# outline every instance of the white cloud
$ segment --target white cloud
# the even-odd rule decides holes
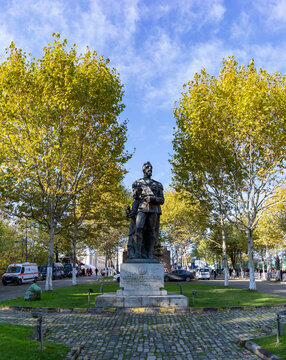
[[[178,99],[184,83],[193,78],[194,73],[200,71],[203,66],[210,74],[217,74],[223,57],[233,55],[245,63],[253,57],[259,62],[272,68],[275,64],[284,68],[284,43],[280,41],[280,48],[269,45],[250,44],[240,41],[233,45],[229,45],[227,37],[221,38],[215,30],[220,30],[220,24],[225,17],[227,4],[220,0],[189,1],[181,0],[148,1],[130,0],[113,1],[89,0],[83,2],[72,0],[14,0],[7,3],[6,12],[0,13],[0,44],[4,47],[8,46],[11,40],[15,40],[17,45],[33,53],[40,50],[51,38],[52,32],[60,32],[63,38],[67,38],[70,44],[77,43],[80,51],[84,51],[86,45],[111,59],[111,64],[117,68],[127,89],[141,93],[141,104],[147,112],[154,108],[172,108],[174,101]],[[280,24],[286,24],[286,1],[259,0],[256,5],[260,4],[260,17],[267,16],[267,22],[276,20]],[[230,25],[232,39],[244,39],[253,34],[255,29],[251,12],[241,12]],[[197,36],[205,25],[206,37],[198,42]]]
[[[266,26],[273,31],[277,31],[286,26],[286,0],[257,0],[255,4],[256,9],[259,13],[264,24]]]
[[[219,22],[223,19],[225,11],[225,7],[223,6],[221,1],[216,1],[218,2],[212,2],[210,5],[210,9],[207,17],[207,21],[210,21]]]
[[[195,73],[200,72],[203,67],[205,67],[207,72],[211,74],[217,75],[220,67],[222,59],[235,54],[240,57],[245,56],[245,53],[231,48],[227,48],[222,41],[216,40],[211,40],[190,47],[187,54],[183,54],[183,49],[169,64],[169,69],[162,75],[158,86],[158,82],[154,87],[150,81],[146,86],[145,96],[146,98],[146,104],[145,108],[150,109],[152,104],[156,102],[158,108],[173,108],[175,102],[180,96],[182,89],[182,85],[193,79]]]
[[[69,25],[67,21],[69,13],[69,9],[65,6],[66,2],[54,0],[24,0],[20,2],[15,0],[0,4],[1,8],[0,17],[0,23],[5,25],[8,33],[17,46],[28,52],[32,52],[35,57],[38,56],[43,46],[47,44],[51,39],[52,32],[68,33]],[[1,52],[8,44],[1,43]]]
[[[225,11],[222,0],[206,0],[198,2],[194,0],[188,1],[182,0],[178,2],[173,2],[174,8],[178,7],[180,16],[179,15],[178,24],[180,24],[180,31],[186,31],[191,29],[200,29],[207,24],[216,25],[223,19]]]
[[[239,16],[237,21],[234,22],[231,28],[231,38],[236,39],[242,43],[249,38],[253,31],[253,26],[250,20],[250,16],[243,11]]]
[[[8,27],[4,24],[0,26],[0,44],[2,44],[3,48],[3,50],[8,47],[10,43],[14,40],[12,35],[7,28]]]
[[[268,43],[261,45],[253,45],[252,50],[253,57],[255,61],[256,66],[265,69],[269,72],[275,72],[277,71],[286,74],[286,44],[285,42],[275,46],[270,43]]]
[[[281,0],[279,1],[275,1],[272,7],[272,10],[269,17],[272,21],[274,20],[283,22],[285,25],[286,21],[286,2],[285,0]]]
[[[161,141],[162,140],[170,142],[173,138],[173,134],[174,132],[173,128],[175,125],[175,121],[173,125],[174,126],[169,126],[163,125],[165,126],[160,126],[158,127],[159,133],[158,137]]]

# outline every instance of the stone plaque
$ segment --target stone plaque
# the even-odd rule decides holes
[[[121,265],[120,272],[120,285],[123,289],[118,291],[117,294],[120,295],[165,295],[167,292],[161,289],[164,287],[164,265],[155,263],[126,263]]]

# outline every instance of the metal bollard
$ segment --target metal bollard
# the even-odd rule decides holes
[[[178,283],[177,284],[180,288],[180,294],[184,294],[183,293],[182,285]]]
[[[101,282],[100,287],[100,292],[103,294],[104,293],[103,288],[103,284]]]
[[[281,316],[278,314],[276,314],[277,330],[277,343],[280,343],[280,336],[284,335],[283,334],[283,325],[281,321]]]
[[[194,289],[192,293],[193,297],[193,307],[194,305],[194,300],[195,296],[197,293],[196,289],[195,291]]]
[[[88,307],[90,307],[90,294],[94,292],[92,291],[94,290],[90,289],[88,291]]]
[[[43,315],[39,313],[32,313],[32,317],[37,319],[38,320],[36,325],[35,328],[34,336],[35,340],[40,341],[40,348],[42,351],[43,347],[43,331],[42,327],[43,319]]]

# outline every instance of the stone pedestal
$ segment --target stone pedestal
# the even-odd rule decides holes
[[[156,296],[167,295],[167,291],[163,290],[164,286],[164,265],[156,263],[126,263],[121,265],[120,272],[120,286],[124,289],[116,291],[119,296],[127,296],[156,295]]]
[[[182,295],[174,294],[167,294],[167,290],[163,290],[164,284],[164,264],[141,262],[137,263],[126,263],[121,265],[120,274],[120,287],[123,287],[115,293],[111,293],[100,295],[95,298],[95,306],[98,307],[133,308],[140,307],[162,307],[167,308],[174,307],[183,308],[188,307],[188,298]]]

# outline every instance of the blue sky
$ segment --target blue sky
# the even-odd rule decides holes
[[[125,91],[124,101],[126,108],[120,119],[128,119],[128,137],[127,150],[132,151],[136,148],[133,158],[127,164],[128,174],[125,180],[126,185],[129,189],[133,181],[142,176],[141,165],[148,160],[153,164],[153,177],[167,187],[171,182],[171,169],[168,160],[172,151],[172,136],[175,123],[173,116],[174,102],[179,98],[183,85],[204,67],[210,74],[217,75],[223,58],[229,56],[234,56],[242,64],[248,64],[253,57],[257,67],[261,67],[271,72],[278,71],[286,74],[286,0],[140,0],[0,0],[0,54],[13,41],[26,52],[31,52],[33,57],[41,57],[41,49],[52,40],[52,33],[57,32],[71,44],[76,43],[80,53],[87,45],[99,54],[109,58],[113,67],[119,72]]]

